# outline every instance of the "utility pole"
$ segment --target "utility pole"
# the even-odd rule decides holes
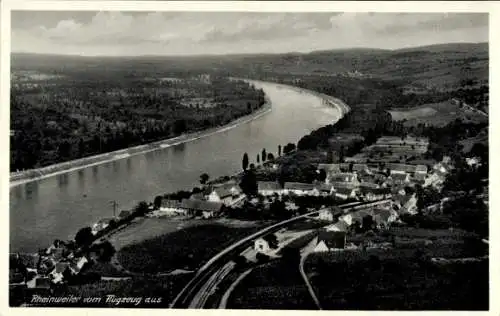
[[[118,205],[116,201],[112,200],[114,201],[110,201],[111,204],[112,202],[113,210],[113,217],[116,217],[116,209],[117,205]]]

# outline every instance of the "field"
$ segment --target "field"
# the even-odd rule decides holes
[[[479,262],[455,263],[440,265],[432,264],[431,257],[458,258],[484,256],[487,252],[487,246],[467,239],[470,235],[461,231],[414,229],[399,229],[390,232],[380,238],[371,238],[374,242],[390,241],[393,236],[397,238],[395,248],[387,250],[382,249],[354,250],[324,253],[315,253],[309,256],[305,264],[305,269],[317,293],[324,309],[400,310],[488,310],[488,269],[489,261],[486,259]],[[359,238],[365,241],[370,238]]]
[[[240,239],[258,230],[260,226],[248,227],[229,227],[219,224],[209,223],[211,224],[198,225],[185,228],[170,232],[160,236],[137,243],[126,246],[118,252],[118,259],[124,268],[133,272],[146,272],[150,273],[167,272],[176,269],[194,270],[226,247]]]
[[[473,113],[460,108],[459,105],[449,101],[444,101],[444,102],[428,104],[413,108],[408,110],[404,109],[392,109],[388,111],[391,115],[393,120],[398,121],[405,120],[404,124],[408,126],[415,126],[421,123],[427,124],[428,125],[443,126],[452,121],[458,118],[462,119],[463,121],[482,122],[488,119],[479,114]]]
[[[316,309],[311,297],[303,280],[300,275],[298,264],[292,266],[288,266],[284,262],[276,261],[254,269],[235,289],[228,301],[227,308],[232,309],[277,309],[288,310],[292,309],[301,310],[307,309],[312,310]]]

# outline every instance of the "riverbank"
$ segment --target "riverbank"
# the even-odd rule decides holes
[[[225,125],[201,131],[186,134],[176,137],[150,143],[110,152],[56,164],[40,168],[27,170],[25,171],[10,173],[10,186],[11,188],[22,184],[70,172],[89,167],[114,161],[149,152],[174,146],[206,137],[232,129],[242,124],[246,124],[268,113],[272,110],[272,104],[268,101],[258,110],[248,115],[239,118]]]
[[[272,83],[278,86],[292,90],[301,93],[305,93],[313,95],[318,97],[328,102],[329,105],[334,107],[338,109],[341,115],[340,115],[339,119],[341,118],[351,110],[350,107],[341,100],[331,96],[318,92],[311,90],[306,89],[291,85],[278,83],[274,82],[271,82]],[[269,82],[260,80],[249,79],[245,78],[231,78],[238,80],[243,80],[249,83],[269,83]]]

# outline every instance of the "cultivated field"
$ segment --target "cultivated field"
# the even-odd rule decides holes
[[[407,120],[403,123],[408,126],[415,126],[421,123],[429,125],[443,126],[456,119],[459,118],[466,122],[468,121],[477,122],[482,122],[488,119],[483,116],[460,108],[459,105],[449,101],[448,101],[423,105],[409,110],[397,109],[393,109],[388,111],[391,115],[393,120],[398,121]]]

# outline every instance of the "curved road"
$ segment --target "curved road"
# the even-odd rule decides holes
[[[215,290],[218,284],[222,281],[224,277],[228,275],[234,267],[234,261],[231,260],[239,255],[244,249],[251,246],[253,241],[258,238],[262,237],[267,234],[274,233],[292,223],[306,219],[313,215],[319,214],[320,210],[295,217],[281,222],[265,228],[233,244],[215,256],[199,269],[193,278],[181,291],[171,303],[171,308],[204,308],[208,298]],[[355,204],[351,203],[344,206],[340,205],[339,207],[344,210],[351,210],[352,207],[360,207],[373,204],[375,202],[360,202]]]

